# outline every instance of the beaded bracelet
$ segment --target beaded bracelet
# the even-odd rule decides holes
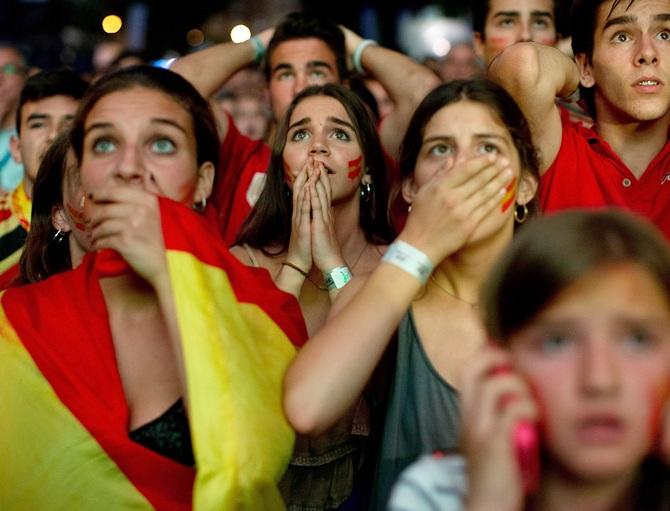
[[[257,35],[250,37],[249,40],[254,49],[254,62],[257,63],[261,62],[266,53],[266,49],[263,43]]]
[[[362,54],[365,48],[370,45],[375,45],[379,44],[374,40],[370,39],[366,39],[361,41],[355,49],[352,57],[353,65],[356,71],[361,74],[365,74],[365,70],[362,66],[361,61]]]
[[[426,283],[433,270],[433,266],[429,258],[423,252],[409,244],[401,240],[395,240],[388,248],[382,259],[383,260],[398,267],[418,279],[422,285]]]
[[[329,291],[342,288],[351,280],[352,276],[350,269],[346,266],[340,266],[342,267],[337,267],[323,273],[323,277],[326,287]]]

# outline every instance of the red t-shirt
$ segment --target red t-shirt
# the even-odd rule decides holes
[[[651,162],[639,180],[605,141],[592,129],[586,129],[580,124],[570,122],[567,116],[562,116],[563,129],[561,146],[556,158],[541,180],[539,188],[540,208],[545,214],[573,208],[595,208],[609,206],[619,207],[630,210],[648,218],[670,239],[670,143],[667,143]]]
[[[232,118],[228,116],[229,125],[227,134],[220,148],[220,160],[210,201],[213,207],[206,210],[206,216],[219,226],[224,239],[228,246],[233,245],[239,230],[263,188],[265,181],[265,173],[269,166],[271,151],[270,147],[261,140],[254,141],[241,134],[235,126]]]

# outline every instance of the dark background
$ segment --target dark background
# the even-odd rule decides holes
[[[422,1],[418,0],[333,0],[327,1],[269,0],[200,0],[177,1],[143,0],[0,0],[0,40],[20,41],[29,53],[31,61],[36,66],[46,68],[65,63],[81,71],[90,69],[92,48],[102,39],[108,38],[101,29],[101,19],[108,14],[117,14],[125,20],[131,5],[142,4],[147,20],[144,41],[139,45],[152,60],[176,53],[183,54],[194,49],[187,44],[185,34],[193,28],[202,29],[206,37],[206,44],[225,40],[230,28],[237,23],[245,23],[255,32],[277,22],[281,16],[297,8],[321,14],[347,26],[367,37],[374,37],[388,47],[398,48],[398,20],[404,17],[415,15],[427,6],[434,6],[446,16],[463,19],[469,23],[469,2],[465,0]],[[126,35],[123,31],[114,37],[123,39]]]

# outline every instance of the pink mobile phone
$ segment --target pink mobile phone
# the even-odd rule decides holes
[[[529,494],[533,493],[538,489],[539,483],[540,466],[539,455],[539,437],[537,425],[531,421],[520,421],[515,427],[512,440],[516,454],[519,467],[521,472],[523,488],[525,494]],[[513,370],[508,366],[499,366],[494,369],[491,374],[503,374]],[[514,397],[506,396],[503,401],[502,406],[508,401]]]

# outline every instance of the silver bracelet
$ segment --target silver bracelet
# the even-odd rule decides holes
[[[330,291],[336,289],[341,289],[351,280],[352,276],[350,269],[346,266],[340,266],[342,267],[337,267],[323,273],[323,277],[326,288]]]
[[[382,259],[383,260],[400,268],[419,280],[422,285],[426,283],[433,270],[433,266],[429,258],[423,252],[409,244],[401,240],[395,240],[388,248]]]
[[[375,45],[379,44],[374,40],[370,39],[365,39],[358,44],[354,51],[352,58],[353,65],[356,71],[361,74],[365,74],[365,70],[362,66],[361,61],[362,54],[365,48],[370,45]]]

